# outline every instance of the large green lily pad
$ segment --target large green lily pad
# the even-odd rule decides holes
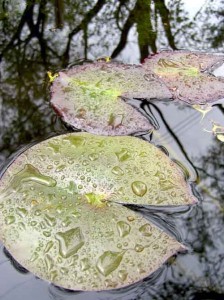
[[[154,98],[171,98],[171,94],[165,86],[149,72],[146,72],[141,66],[120,64],[116,63],[97,62],[74,67],[64,72],[59,72],[59,76],[54,81],[51,90],[52,94],[51,99],[51,104],[65,122],[74,127],[80,129],[93,133],[105,135],[128,135],[136,132],[152,130],[153,128],[148,119],[137,110],[125,102],[124,99],[141,98],[151,99]]]
[[[162,152],[154,146],[142,140],[132,137],[108,137],[96,136],[86,133],[72,133],[51,138],[28,149],[11,164],[3,175],[0,182],[0,238],[10,252],[18,262],[38,276],[65,288],[83,290],[101,290],[121,287],[135,282],[147,276],[161,266],[171,255],[184,248],[181,244],[136,213],[115,202],[138,204],[163,205],[179,205],[194,204],[196,200],[178,167]]]
[[[205,72],[224,62],[224,56],[222,55],[208,54],[200,52],[182,51],[165,51],[152,56],[145,60],[143,67],[147,70],[157,75],[160,80],[162,80],[169,89],[172,94],[174,99],[182,100],[191,104],[201,104],[218,100],[224,98],[224,79],[220,77],[216,77]]]

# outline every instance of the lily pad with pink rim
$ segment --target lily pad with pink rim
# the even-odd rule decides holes
[[[161,206],[191,205],[197,202],[182,172],[176,164],[160,150],[153,145],[134,137],[110,137],[96,136],[86,133],[72,133],[51,138],[33,146],[17,157],[6,170],[0,181],[0,238],[6,247],[16,260],[26,268],[41,278],[68,289],[79,290],[101,290],[118,288],[131,284],[144,278],[159,268],[169,257],[178,252],[185,249],[183,245],[136,212],[122,205],[127,204]]]
[[[154,73],[169,89],[174,99],[182,100],[190,104],[203,104],[216,101],[220,99],[224,98],[224,79],[221,77],[216,77],[208,72],[224,63],[224,56],[217,54],[210,54],[201,52],[183,51],[164,51],[151,56],[144,61],[143,67],[147,70]]]
[[[134,108],[124,100],[136,98],[152,99],[157,98],[164,99],[171,98],[171,94],[164,84],[149,72],[144,70],[142,66],[121,64],[117,63],[96,62],[77,66],[62,72],[59,72],[59,76],[55,79],[51,88],[51,103],[53,107],[66,123],[75,128],[96,134],[107,135],[127,135],[138,132],[145,131],[152,131],[153,127],[147,118],[135,108]]]

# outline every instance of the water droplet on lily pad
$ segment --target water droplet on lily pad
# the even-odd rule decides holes
[[[123,281],[125,281],[128,275],[128,272],[125,270],[120,270],[118,273],[119,278]]]
[[[145,224],[139,228],[139,230],[143,236],[151,236],[152,234],[152,228],[150,224]]]
[[[140,245],[141,244],[136,244],[135,247],[135,251],[138,252],[142,252],[144,250],[144,246]]]
[[[67,258],[76,253],[84,244],[84,237],[79,227],[73,229],[71,229],[65,232],[57,232],[56,234],[56,238],[59,242],[59,251],[62,257]]]
[[[141,197],[145,195],[147,191],[147,187],[145,183],[140,181],[136,181],[132,183],[131,188],[132,186],[132,192],[133,190],[134,194]]]
[[[119,175],[123,175],[124,173],[122,169],[118,166],[116,166],[112,169],[112,173],[119,176]]]
[[[118,231],[120,236],[123,237],[124,237],[130,233],[131,228],[129,224],[123,221],[119,221],[117,224]]]
[[[8,225],[13,224],[15,221],[16,220],[14,216],[7,216],[5,219],[5,223]]]
[[[100,273],[104,275],[105,276],[107,276],[116,269],[118,268],[119,264],[120,264],[124,254],[124,252],[118,252],[106,251],[101,255],[97,261],[97,262],[96,266]]]

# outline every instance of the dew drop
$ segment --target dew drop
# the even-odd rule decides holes
[[[58,275],[57,271],[55,270],[54,270],[50,272],[50,280],[53,281],[55,280]]]
[[[57,182],[52,178],[50,176],[46,176],[40,173],[39,170],[30,164],[26,164],[23,170],[16,174],[15,175],[11,183],[12,187],[15,189],[21,185],[21,183],[25,182],[32,181],[36,183],[50,187],[52,187],[56,186]]]
[[[69,186],[67,188],[68,193],[72,194],[76,194],[77,192],[77,186],[75,182],[74,181],[70,181],[69,184]]]
[[[7,216],[5,219],[5,224],[8,225],[13,224],[15,221],[15,217],[13,216]]]
[[[128,274],[126,270],[120,270],[118,273],[119,278],[123,281],[125,281],[127,277]]]
[[[135,220],[136,219],[132,216],[128,216],[127,219],[127,220],[131,222]]]
[[[83,137],[75,136],[71,136],[66,139],[67,140],[74,146],[77,147],[82,146],[85,142],[85,138]]]
[[[58,256],[57,258],[57,262],[59,263],[63,263],[61,262],[63,261],[61,256]]]
[[[22,218],[24,218],[27,214],[28,213],[26,209],[24,208],[22,208],[18,207],[16,211],[17,214]]]
[[[45,218],[44,218],[48,226],[54,227],[56,224],[56,219],[55,218],[48,215],[45,215]]]
[[[51,236],[51,231],[44,231],[43,234],[44,236],[49,237]]]
[[[54,267],[54,262],[52,258],[49,254],[46,254],[45,257],[44,261],[48,272]]]
[[[38,257],[39,256],[37,252],[34,252],[30,259],[30,262],[34,262]]]
[[[68,163],[70,164],[74,164],[74,160],[70,158],[69,160],[68,158]]]
[[[62,226],[66,227],[70,225],[72,221],[71,218],[72,217],[67,216],[62,222]]]
[[[160,188],[160,190],[165,191],[172,189],[175,187],[175,184],[169,180],[163,180],[165,181],[161,181],[159,182]]]
[[[26,227],[24,223],[23,222],[19,222],[18,225],[18,229],[21,230],[25,230]]]
[[[66,165],[62,164],[64,165],[60,165],[56,168],[56,172],[60,172],[65,169]]]
[[[85,159],[82,163],[83,166],[85,166],[89,165],[89,162],[86,160]]]
[[[117,284],[116,282],[111,280],[112,279],[106,279],[105,282],[106,287],[109,288],[114,288],[118,285]]]
[[[128,160],[131,156],[128,150],[127,149],[123,149],[119,152],[117,152],[115,153],[119,161],[122,162]]]
[[[152,235],[152,228],[150,224],[146,224],[142,225],[139,229],[139,230],[143,236],[147,236],[148,237]]]
[[[62,275],[67,275],[69,271],[67,268],[63,267],[59,269],[61,270],[60,271]]]
[[[130,225],[123,221],[120,221],[117,223],[117,227],[120,237],[124,237],[128,235],[129,234],[131,229]]]
[[[46,245],[44,251],[46,253],[48,253],[53,246],[54,245],[53,241],[49,241]]]
[[[71,256],[77,252],[84,244],[84,237],[79,227],[68,230],[69,231],[64,232],[60,232],[56,233],[56,238],[59,242],[59,252],[62,257],[67,258]]]
[[[34,206],[36,206],[38,203],[38,201],[34,199],[31,201],[31,205]]]
[[[102,275],[107,276],[112,272],[119,267],[120,264],[124,254],[124,251],[120,252],[105,251],[99,258],[98,258],[96,266],[98,270]]]
[[[151,247],[155,250],[159,249],[159,245],[157,244],[155,244]]]
[[[89,260],[87,258],[83,258],[81,261],[81,270],[84,271],[88,270],[90,267]]]
[[[83,278],[81,277],[80,276],[77,280],[78,285],[79,284],[83,283]]]
[[[124,173],[122,169],[118,166],[116,166],[112,169],[112,173],[116,175],[123,175]]]
[[[100,156],[96,153],[92,153],[90,154],[89,154],[88,158],[92,161],[94,161],[98,159],[99,157]]]
[[[141,252],[145,249],[144,248],[142,245],[138,244],[136,244],[135,247],[135,251],[137,252]]]
[[[34,213],[35,216],[37,216],[41,215],[41,210],[36,210]]]
[[[131,186],[132,188],[133,193],[138,196],[141,197],[142,197],[146,194],[147,190],[147,187],[145,183],[140,181],[136,181],[134,182],[133,182]]]
[[[46,230],[46,225],[43,221],[41,222],[40,223],[40,228],[44,230],[45,228]]]
[[[143,265],[142,264],[138,264],[137,269],[138,273],[141,274],[145,273],[146,272]]]

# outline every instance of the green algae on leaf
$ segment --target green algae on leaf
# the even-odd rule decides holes
[[[86,133],[72,133],[51,138],[32,147],[16,158],[3,175],[0,182],[0,238],[16,260],[39,277],[52,282],[64,288],[82,290],[101,290],[122,287],[135,282],[147,276],[157,269],[173,254],[184,248],[181,244],[145,219],[137,213],[119,204],[121,203],[159,205],[186,205],[195,203],[196,201],[180,170],[166,155],[153,145],[134,137],[110,137],[96,136]]]
[[[222,55],[208,54],[200,52],[180,51],[165,51],[152,56],[145,60],[143,67],[147,70],[149,70],[158,76],[170,90],[174,98],[185,101],[191,104],[201,104],[215,101],[224,97],[224,79],[220,77],[220,78],[205,72],[224,62],[224,56]]]
[[[51,90],[52,94],[51,99],[51,104],[65,122],[76,128],[90,132],[105,135],[127,135],[135,132],[152,130],[153,128],[148,119],[137,110],[125,102],[124,99],[141,98],[149,99],[158,98],[162,99],[172,97],[169,91],[157,78],[156,80],[150,72],[146,72],[141,66],[120,64],[114,63],[99,62],[75,67],[64,72],[59,72],[59,76],[54,81]]]

